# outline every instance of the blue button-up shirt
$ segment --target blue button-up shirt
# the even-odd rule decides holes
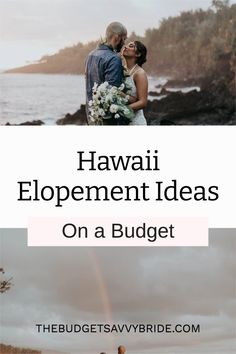
[[[123,77],[123,70],[121,58],[112,50],[112,48],[104,44],[100,44],[99,46],[88,55],[86,62],[86,98],[87,104],[92,98],[92,89],[95,83],[100,84],[106,81],[111,85],[119,87],[122,83]]]

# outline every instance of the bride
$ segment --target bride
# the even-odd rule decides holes
[[[134,41],[123,47],[121,54],[125,60],[127,69],[129,74],[130,86],[131,86],[130,95],[137,98],[137,100],[129,105],[135,112],[135,116],[132,121],[129,125],[147,125],[147,123],[143,111],[147,104],[148,98],[148,82],[147,75],[145,71],[142,66],[146,61],[147,51],[146,47],[139,41]]]

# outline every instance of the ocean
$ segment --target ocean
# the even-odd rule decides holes
[[[0,73],[0,125],[4,125],[8,122],[11,124],[18,124],[28,121],[41,120],[47,125],[55,125],[57,119],[62,118],[68,113],[74,114],[80,107],[80,105],[85,103],[85,80],[83,75],[27,74],[6,74]],[[159,84],[164,84],[168,79],[164,77],[149,77],[149,91],[158,90],[154,87]]]
[[[0,98],[0,124],[4,124],[8,122],[12,124],[18,124],[27,121],[37,120],[40,119],[46,124],[52,125],[55,124],[56,120],[63,117],[68,113],[73,113],[79,108],[81,104],[85,102],[85,85],[83,76],[71,75],[56,75],[34,74],[0,74],[0,89],[1,93]]]

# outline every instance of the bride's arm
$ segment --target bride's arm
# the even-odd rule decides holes
[[[135,110],[138,110],[146,107],[148,100],[148,80],[145,71],[142,71],[140,70],[136,72],[134,76],[134,81],[136,86],[137,94],[137,98],[136,102],[130,104],[130,107]]]

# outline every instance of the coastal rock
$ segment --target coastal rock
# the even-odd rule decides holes
[[[195,86],[200,86],[201,91],[193,90],[187,93],[162,91],[169,94],[160,100],[149,101],[145,111],[145,115],[149,125],[175,124],[180,125],[236,125],[236,57],[231,53],[219,55],[215,67],[206,77],[194,79],[192,78],[183,80],[179,79],[170,80],[164,85],[162,90],[166,90],[167,87],[185,87],[190,85]]]
[[[217,125],[236,124],[235,107],[235,101],[233,97],[229,95],[227,98],[224,96],[207,91],[197,91],[195,90],[188,93],[174,92],[161,100],[155,100],[151,102],[149,101],[145,111],[145,115],[147,119],[148,125],[168,125],[172,124],[179,125]]]
[[[87,125],[87,122],[85,105],[81,105],[80,109],[73,114],[68,113],[65,117],[57,120],[56,123],[58,125]]]
[[[155,91],[151,91],[147,93],[149,94],[147,95],[155,97],[156,96],[157,96],[161,95],[157,92]]]
[[[34,120],[32,121],[28,121],[18,124],[11,124],[8,122],[4,125],[9,126],[37,126],[44,125],[44,122],[40,120]]]

